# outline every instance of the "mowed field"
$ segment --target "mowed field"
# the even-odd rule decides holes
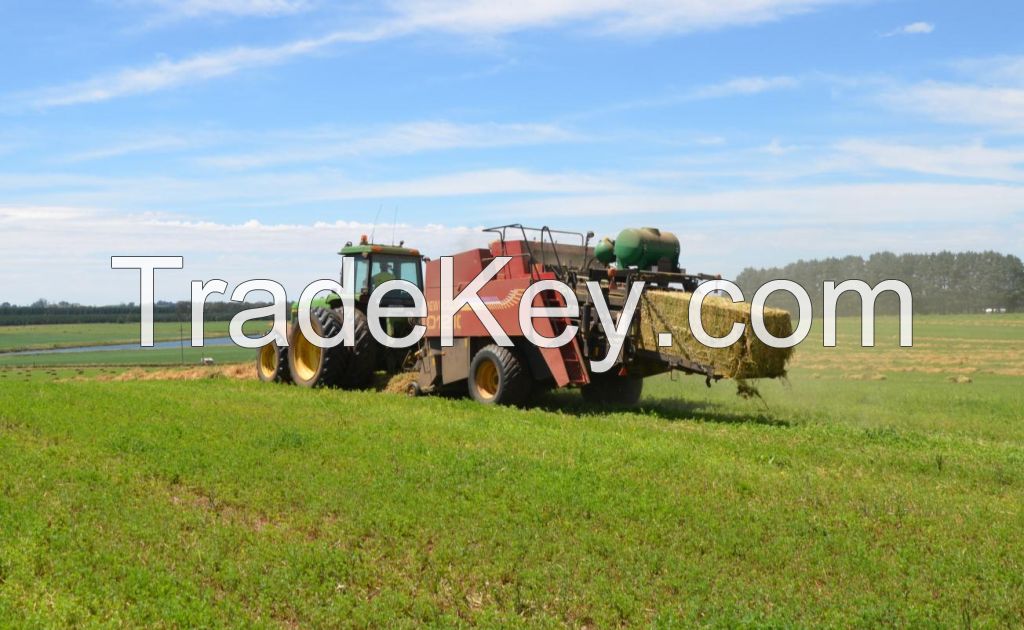
[[[484,408],[468,400],[361,392],[312,391],[228,377],[162,380],[201,371],[62,366],[0,368],[0,626],[109,625],[318,627],[503,626],[866,626],[1015,627],[1024,619],[1024,316],[917,317],[914,349],[897,348],[895,319],[879,320],[876,349],[859,347],[859,320],[842,320],[838,349],[820,348],[820,326],[798,350],[788,382],[758,383],[761,398],[741,399],[728,381],[707,389],[698,377],[650,379],[640,409],[627,411],[586,407],[574,391],[545,396],[531,409]],[[207,375],[251,373],[219,366]]]

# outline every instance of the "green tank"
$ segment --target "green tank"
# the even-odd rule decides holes
[[[661,264],[662,271],[676,271],[679,265],[680,245],[678,238],[672,233],[660,231],[656,228],[625,228],[613,242],[613,260],[622,268],[631,267],[648,268]],[[595,256],[605,264],[609,264],[597,252],[608,239],[604,239],[595,249]],[[669,265],[663,264],[666,259]]]
[[[607,237],[605,237],[595,245],[594,252],[595,258],[601,263],[607,266],[615,261],[614,246],[614,241],[613,241]]]

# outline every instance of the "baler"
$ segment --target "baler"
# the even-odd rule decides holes
[[[589,402],[631,405],[639,401],[645,377],[672,371],[703,375],[708,384],[723,377],[713,364],[694,360],[680,347],[660,347],[645,341],[642,326],[659,315],[646,299],[634,315],[626,339],[608,372],[594,372],[590,362],[605,358],[611,346],[601,325],[587,281],[599,283],[602,299],[616,318],[634,282],[643,281],[646,290],[692,292],[701,281],[721,277],[688,273],[679,267],[679,242],[674,235],[651,228],[623,230],[614,241],[605,238],[594,247],[589,246],[593,235],[512,224],[485,229],[497,237],[486,247],[453,254],[454,293],[458,293],[497,256],[512,258],[477,294],[514,345],[510,348],[497,345],[473,310],[467,307],[454,316],[454,345],[442,347],[440,319],[440,260],[427,260],[423,274],[418,250],[371,244],[364,239],[359,245],[348,244],[340,253],[353,259],[356,270],[355,305],[355,345],[321,349],[305,339],[294,322],[290,327],[289,350],[272,344],[262,349],[256,367],[262,380],[291,381],[306,387],[364,388],[371,384],[374,372],[409,373],[408,394],[444,393],[465,394],[484,404],[525,404],[537,393],[556,388],[578,388]],[[425,335],[415,347],[399,351],[379,345],[367,332],[366,305],[380,269],[386,267],[399,272],[388,275],[412,282],[425,293],[428,317],[383,322],[389,334],[402,335],[418,322],[426,327]],[[529,286],[542,280],[559,280],[574,289],[580,306],[578,317],[534,318],[536,333],[553,338],[573,324],[579,332],[561,348],[541,348],[529,342],[520,327],[518,316],[520,298]],[[341,297],[332,295],[313,308],[311,324],[319,335],[330,338],[341,330]],[[553,290],[536,294],[533,306],[564,307],[563,297]],[[393,292],[389,304],[411,306],[412,298],[402,292]]]

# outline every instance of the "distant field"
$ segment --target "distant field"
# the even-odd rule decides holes
[[[128,323],[60,324],[51,325],[0,326],[0,352],[100,345],[114,345],[140,342],[140,323]],[[154,341],[170,341],[184,338],[187,342],[191,337],[191,324],[180,325],[174,322],[155,322],[154,327]],[[204,334],[208,338],[228,336],[228,322],[207,322],[204,327]]]
[[[107,382],[121,367],[2,368],[0,386],[0,626],[28,625],[327,626],[505,625],[607,627],[624,625],[1014,627],[1024,616],[1024,361],[1024,317],[1020,316],[918,317],[914,350],[896,350],[894,320],[880,321],[877,349],[861,349],[855,340],[857,321],[843,320],[837,350],[809,343],[799,348],[789,382],[758,383],[762,399],[742,400],[728,382],[707,389],[699,377],[650,379],[640,410],[625,412],[586,407],[574,391],[549,395],[530,410],[484,408],[468,400],[406,397],[368,392],[313,391],[221,378],[186,381]]]
[[[2,354],[8,352],[91,346],[107,346],[139,343],[139,324],[74,324],[0,327],[0,366],[135,365],[155,365],[194,364],[207,356],[220,363],[246,361],[255,356],[255,351],[231,346],[190,347],[191,328],[186,324],[180,333],[178,323],[157,322],[153,325],[155,342],[184,340],[184,354],[179,347],[164,349],[128,349],[13,356]],[[204,331],[206,339],[224,338],[228,335],[228,322],[206,322]],[[267,325],[263,322],[248,322],[244,329],[247,334],[263,333]]]

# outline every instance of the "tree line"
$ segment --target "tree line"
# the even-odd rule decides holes
[[[914,311],[919,314],[979,313],[989,310],[1024,311],[1024,264],[1019,257],[992,252],[942,252],[926,254],[896,254],[889,252],[876,253],[866,259],[858,256],[817,260],[801,260],[782,267],[761,269],[745,268],[736,279],[748,301],[757,289],[769,280],[784,279],[795,281],[809,293],[816,316],[823,312],[823,286],[826,281],[838,283],[848,279],[862,280],[873,286],[883,280],[892,279],[904,281],[912,290]],[[838,300],[837,315],[860,314],[860,302],[856,295],[848,293]],[[889,291],[876,300],[876,312],[882,314],[898,313],[898,299]],[[796,300],[784,293],[775,293],[768,301],[769,305],[796,311]]]
[[[131,303],[114,305],[94,306],[65,302],[49,302],[43,298],[29,305],[14,305],[7,302],[0,304],[0,326],[43,324],[103,323],[126,323],[139,322],[141,316],[139,304]],[[191,303],[187,301],[160,301],[154,304],[154,322],[189,322],[191,318]],[[267,305],[267,303],[246,303],[223,301],[211,301],[206,304],[203,317],[207,321],[224,321],[229,320],[240,311]]]
[[[992,252],[942,252],[926,254],[895,254],[891,252],[875,253],[866,259],[859,256],[798,261],[782,267],[743,270],[736,279],[748,301],[765,282],[777,279],[796,281],[810,296],[815,314],[823,313],[823,286],[826,281],[840,282],[850,279],[862,280],[873,286],[882,280],[893,279],[904,281],[913,291],[915,312],[921,314],[979,313],[990,309],[1024,313],[1024,264],[1019,257]],[[0,326],[9,325],[89,323],[127,323],[140,321],[140,307],[134,303],[94,306],[40,299],[29,305],[0,304]],[[191,304],[187,301],[159,301],[154,306],[154,320],[160,322],[189,322],[191,317]],[[205,305],[205,320],[210,321],[227,321],[240,311],[268,304],[213,301]],[[843,315],[860,314],[860,302],[855,294],[847,293],[838,301],[837,313]],[[876,312],[880,314],[897,314],[898,301],[893,293],[885,293],[876,300]],[[779,292],[769,298],[768,305],[795,311],[796,303],[792,296]]]

